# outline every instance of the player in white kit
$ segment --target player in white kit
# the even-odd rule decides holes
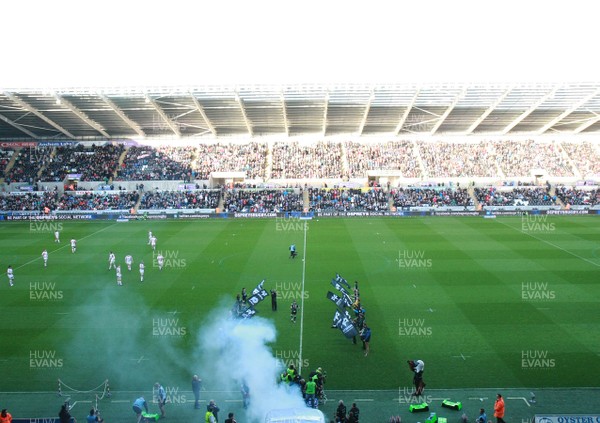
[[[149,231],[148,234],[148,244],[146,245],[150,245],[151,243],[151,239],[153,238],[152,231]]]
[[[108,270],[110,270],[114,267],[116,268],[115,260],[116,260],[115,254],[111,251],[109,254],[109,265]]]
[[[122,277],[121,268],[119,264],[117,267],[116,265],[116,273],[117,281],[117,285],[122,286]]]
[[[70,241],[72,253],[75,253],[76,251],[76,241],[75,239],[71,239]]]
[[[9,265],[7,269],[7,274],[10,286],[12,287],[14,284],[14,275],[13,270],[11,265]]]
[[[125,258],[125,262],[129,271],[131,271],[132,270],[133,258],[131,255],[126,255]]]
[[[143,260],[142,260],[139,265],[140,278],[140,282],[143,282],[144,278],[145,265],[144,264]]]
[[[159,270],[162,270],[164,263],[164,256],[163,258],[162,254],[158,254],[156,258]]]
[[[55,239],[54,242],[56,243],[60,243],[60,236],[59,231],[55,231],[54,234]]]
[[[150,239],[150,244],[153,250],[156,250],[156,242],[157,240],[155,236],[152,236],[151,241]]]
[[[44,262],[44,267],[47,267],[48,255],[48,253],[46,249],[44,249],[42,253],[42,257]]]

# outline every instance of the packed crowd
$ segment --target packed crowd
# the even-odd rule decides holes
[[[411,178],[418,177],[421,173],[412,143],[408,141],[391,141],[386,143],[377,143],[361,144],[354,142],[345,142],[345,146],[348,165],[348,174],[350,178],[363,177],[366,175],[368,170],[397,170],[405,177]]]
[[[3,175],[6,168],[12,158],[13,154],[14,154],[14,150],[10,149],[0,149],[0,174],[2,174]]]
[[[548,188],[538,187],[518,187],[514,188],[510,191],[501,191],[493,187],[487,188],[475,188],[474,192],[479,203],[485,206],[550,206],[556,204],[556,196],[551,196],[548,191]]]
[[[385,170],[398,171],[403,177],[412,178],[423,176],[434,177],[530,177],[532,169],[542,169],[551,177],[575,177],[574,165],[584,178],[600,175],[599,147],[588,142],[578,143],[542,143],[531,140],[523,141],[502,140],[475,143],[391,141],[383,143],[323,142],[307,145],[296,142],[275,142],[272,147],[270,179],[295,179],[356,178],[365,177],[368,170]],[[138,146],[129,148],[122,164],[117,164],[124,149],[122,145],[51,147],[32,148],[25,147],[18,150],[14,165],[5,177],[6,182],[27,182],[32,184],[38,180],[44,182],[60,182],[69,173],[82,174],[81,181],[108,181],[118,168],[117,181],[157,180],[207,180],[212,172],[245,172],[248,179],[267,179],[269,175],[269,149],[266,143],[253,142],[245,144],[199,144],[195,146],[164,146],[160,147]],[[0,171],[5,169],[13,153],[13,149],[2,149],[0,153]]]
[[[5,179],[7,183],[14,182],[25,182],[31,184],[35,183],[39,170],[45,166],[49,159],[52,149],[47,147],[42,147],[38,148],[23,148],[16,154],[18,154],[13,165]]]
[[[47,191],[42,193],[37,192],[35,193],[30,193],[15,195],[10,195],[0,196],[0,210],[5,211],[36,211],[43,212],[45,208],[51,209],[55,209],[58,197],[58,192],[54,191]]]
[[[600,203],[600,190],[597,189],[593,190],[587,190],[577,189],[570,187],[563,186],[556,188],[556,194],[559,199],[566,205],[575,205],[594,206]]]
[[[301,145],[297,142],[278,142],[273,145],[271,178],[276,179],[313,179],[338,178],[343,174],[342,163],[341,145],[339,143],[319,142],[314,145]]]
[[[410,207],[463,207],[472,206],[473,202],[467,190],[459,188],[455,189],[415,188],[400,188],[391,190],[390,194],[395,207],[399,208]]]
[[[575,176],[566,156],[562,154],[560,148],[557,144],[541,143],[537,143],[531,139],[526,141],[497,141],[491,142],[495,151],[497,162],[506,177],[516,177],[531,176],[531,169],[543,169],[550,175],[556,177],[562,177]]]
[[[303,211],[303,200],[302,193],[298,193],[288,190],[260,189],[258,190],[245,190],[233,189],[224,191],[224,209],[229,212],[280,212]]]
[[[198,146],[198,154],[193,166],[197,173],[198,179],[208,180],[210,176],[211,172],[246,172],[247,179],[264,179],[267,165],[267,143],[260,143],[252,142],[248,144],[202,144]]]
[[[129,148],[125,158],[119,169],[115,180],[121,181],[162,180],[182,180],[189,181],[193,179],[192,170],[190,164],[193,153],[193,147],[186,148],[164,147],[157,149],[147,146],[139,147],[135,146]],[[187,161],[177,161],[186,157]]]
[[[596,149],[593,145],[588,142],[578,143],[570,143],[566,142],[561,144],[565,151],[581,174],[581,177],[600,177],[600,150]]]
[[[330,189],[318,188],[309,188],[308,192],[309,196],[309,209],[312,211],[378,211],[389,210],[388,195],[379,189],[374,189],[364,192],[360,189],[344,189],[334,188]]]
[[[421,158],[429,176],[442,177],[494,177],[498,175],[494,160],[494,152],[489,143],[479,143],[475,144],[469,143],[439,142],[428,143],[420,142],[418,144]]]
[[[73,193],[65,192],[57,201],[55,208],[58,210],[129,210],[135,206],[139,198],[138,192],[124,192],[115,193],[87,193],[76,195]]]
[[[217,208],[220,199],[221,191],[217,190],[198,190],[196,191],[157,191],[145,192],[142,197],[139,208],[142,209],[213,209]]]
[[[89,150],[81,148],[75,153],[76,167],[77,172],[72,173],[82,173],[81,181],[98,181],[111,179],[117,167],[119,158],[124,149],[123,145],[110,145],[94,146]]]

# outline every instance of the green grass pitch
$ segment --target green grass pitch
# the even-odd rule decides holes
[[[4,222],[0,226],[0,263],[3,273],[9,264],[15,269],[15,287],[9,287],[7,276],[2,275],[0,334],[2,340],[0,392],[56,391],[58,379],[79,390],[92,389],[108,378],[111,389],[130,392],[148,391],[155,380],[187,389],[193,373],[202,375],[206,389],[219,390],[218,379],[198,354],[200,343],[212,341],[201,337],[201,326],[219,306],[230,306],[243,286],[250,291],[264,278],[266,288],[279,290],[278,312],[272,312],[269,298],[257,306],[258,316],[273,320],[279,335],[270,348],[285,362],[300,360],[305,372],[320,366],[328,371],[327,388],[389,390],[410,387],[412,379],[405,360],[417,358],[424,359],[427,388],[542,387],[597,387],[600,364],[600,222],[596,216],[574,217],[550,217],[533,226],[517,216],[493,219],[440,217],[426,218],[374,218],[322,219],[306,221],[283,222],[273,219],[230,219],[203,221],[73,222],[38,224]],[[365,358],[361,348],[330,327],[335,307],[325,296],[337,271],[352,284],[357,279],[368,323],[372,329],[371,353]],[[147,238],[148,229],[154,232],[167,263],[164,270],[157,270]],[[123,270],[123,286],[117,286],[114,271],[108,271],[108,253],[113,250]],[[303,304],[302,320],[293,325],[288,316],[292,298]],[[138,263],[142,258],[147,266],[144,283],[139,282]],[[296,243],[300,255],[294,260],[288,259],[288,245]],[[134,270],[128,273],[123,258],[127,253],[134,256]],[[53,243],[54,225],[61,225],[61,244]],[[72,237],[78,240],[77,252],[72,255],[68,242]],[[50,262],[45,269],[40,254],[47,247]]]

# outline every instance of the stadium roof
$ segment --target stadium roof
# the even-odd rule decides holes
[[[103,140],[130,138],[194,138],[255,137],[278,135],[292,137],[310,134],[326,137],[342,135],[356,137],[400,137],[410,135],[483,135],[600,134],[600,83],[524,84],[456,84],[384,85],[353,84],[329,85],[307,84],[271,86],[267,85],[230,86],[66,89],[46,91],[32,89],[8,90],[0,93],[0,140],[42,139]]]

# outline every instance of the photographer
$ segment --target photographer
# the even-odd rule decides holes
[[[411,395],[415,396],[419,396],[423,394],[423,390],[426,385],[423,379],[424,367],[424,362],[421,360],[409,360],[408,363],[410,368],[414,373],[413,382],[415,386],[415,392]]]
[[[95,422],[102,423],[104,420],[100,417],[99,412],[97,412],[93,407],[90,411],[90,412],[86,419],[88,423],[93,423]]]
[[[61,408],[58,415],[60,423],[72,423],[70,422],[76,423],[76,419],[75,419],[70,415],[69,410],[70,408],[68,402],[65,402],[61,407]]]

